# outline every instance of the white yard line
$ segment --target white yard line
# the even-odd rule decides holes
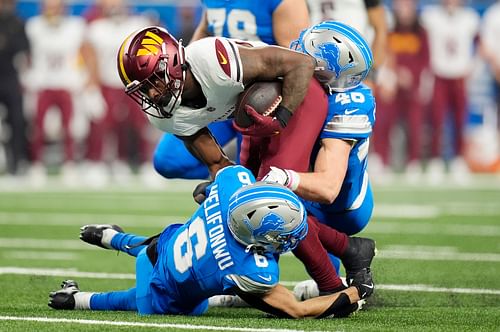
[[[17,275],[25,275],[48,276],[53,276],[71,278],[83,278],[106,279],[118,279],[135,280],[135,274],[129,273],[115,273],[93,272],[88,272],[78,271],[75,269],[65,269],[33,268],[11,267],[0,267],[0,275],[6,274]]]
[[[43,249],[49,249],[72,250],[94,250],[98,248],[85,243],[80,240],[71,240],[49,239],[27,238],[0,238],[0,248],[19,248],[26,249],[30,248]]]
[[[162,227],[175,222],[185,222],[189,218],[185,216],[163,216],[141,215],[140,216],[127,214],[100,214],[78,213],[61,213],[57,212],[53,213],[35,212],[0,212],[0,225],[24,225],[28,226],[32,225],[63,226],[69,226],[74,225],[79,227],[86,224],[105,223],[118,224],[125,227],[149,226]]]
[[[21,250],[23,251],[16,250],[18,251],[3,251],[2,254],[3,258],[9,259],[24,260],[42,260],[71,261],[78,260],[82,258],[82,256],[78,254],[71,252],[57,252],[51,251],[53,252],[41,251],[29,251]]]
[[[0,267],[0,275],[25,275],[48,276],[54,276],[66,278],[81,278],[104,279],[119,279],[134,280],[136,275],[129,273],[110,273],[88,272],[79,271],[72,269],[50,269],[32,268],[10,267]],[[378,289],[398,291],[405,291],[450,293],[473,294],[483,294],[500,295],[500,290],[494,289],[451,288],[436,287],[429,285],[401,285],[381,284],[376,286]],[[298,281],[280,281],[280,283],[286,286],[292,287],[296,285]]]
[[[97,320],[75,319],[57,318],[39,317],[5,316],[0,316],[0,320],[9,321],[27,321],[47,323],[66,323],[71,324],[94,325],[117,326],[134,327],[159,328],[174,329],[179,330],[177,329],[207,330],[220,331],[263,332],[302,332],[305,330],[283,329],[261,328],[232,327],[186,324],[162,323],[143,323],[139,322],[117,321]]]
[[[144,215],[138,216],[123,214],[96,214],[74,213],[51,213],[29,212],[0,212],[0,225],[45,226],[72,226],[79,227],[86,224],[99,223],[103,223],[118,224],[124,227],[143,227],[162,228],[172,223],[183,222],[188,218],[184,216],[158,216]],[[377,214],[376,209],[373,216],[384,220],[384,221],[374,220],[368,224],[366,231],[371,233],[392,234],[437,234],[455,236],[473,236],[496,237],[500,237],[500,226],[496,225],[466,224],[446,224],[422,221],[422,219],[433,218],[433,213],[424,212],[418,212],[418,208],[407,213],[402,209],[395,208],[394,210],[384,208],[387,215],[383,216]],[[385,221],[389,218],[404,218],[419,219],[419,221]],[[500,208],[497,214],[500,215]]]

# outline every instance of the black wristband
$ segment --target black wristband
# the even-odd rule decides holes
[[[285,107],[279,104],[275,112],[275,117],[279,122],[282,128],[285,128],[293,114],[290,110]]]

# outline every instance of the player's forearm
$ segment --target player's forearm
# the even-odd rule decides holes
[[[340,191],[342,183],[342,179],[340,179],[336,176],[331,176],[331,174],[323,172],[314,172],[310,173],[297,173],[300,177],[300,182],[297,188],[293,191],[301,197],[307,200],[313,201],[325,204],[331,204],[337,197]]]
[[[277,45],[287,48],[289,48],[292,41],[298,38],[302,30],[306,29],[310,26],[309,15],[306,2],[305,0],[283,0],[273,14],[273,34],[276,41]]]
[[[378,68],[384,63],[386,55],[388,30],[386,21],[385,16],[385,10],[383,6],[379,5],[368,10],[368,15],[370,23],[373,27],[375,31],[375,33],[372,45],[372,50],[374,58],[374,68]]]
[[[326,296],[322,296],[310,299],[300,302],[296,300],[292,292],[283,286],[281,285],[276,285],[269,293],[262,297],[262,300],[271,308],[275,308],[270,313],[275,314],[278,312],[284,313],[280,316],[284,317],[288,316],[294,318],[310,318],[327,317],[348,309],[348,306],[360,300],[357,289],[355,287],[351,287],[341,292]],[[348,298],[347,302],[338,301],[341,293],[346,294]]]
[[[206,12],[204,12],[201,20],[194,32],[190,42],[191,43],[195,41],[209,36],[207,28],[208,25],[206,16]]]
[[[352,286],[340,292],[325,296],[321,296],[312,298],[298,303],[304,308],[305,317],[321,318],[330,317],[335,317],[344,316],[340,313],[348,311],[345,317],[352,312],[346,307],[360,300],[357,289]],[[341,294],[346,294],[349,300],[345,303],[341,303],[342,299],[340,298]]]
[[[280,105],[284,107],[293,113],[303,100],[307,92],[309,84],[314,72],[316,62],[313,57],[287,49],[280,47],[271,46],[262,48],[251,48],[241,47],[239,48],[243,66],[244,78],[244,85],[257,81],[275,80],[278,77],[283,77],[282,94],[283,99]]]
[[[288,69],[283,76],[282,95],[283,100],[280,105],[287,108],[290,112],[294,113],[294,112],[302,102],[308,90],[308,87],[314,73],[315,61],[312,57],[304,56],[301,61],[298,62],[295,67]]]
[[[220,146],[207,128],[204,128],[194,135],[189,137],[179,137],[183,140],[186,147],[190,153],[207,166],[211,177],[213,179],[218,171],[223,168],[234,164],[225,154]]]

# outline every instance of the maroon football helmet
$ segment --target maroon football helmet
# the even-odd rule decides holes
[[[154,117],[161,118],[170,118],[175,110],[180,105],[187,67],[185,63],[184,47],[182,45],[182,40],[178,41],[162,27],[151,26],[135,32],[125,39],[119,50],[117,58],[118,72],[125,87],[125,92],[138,103],[140,104],[144,112]]]

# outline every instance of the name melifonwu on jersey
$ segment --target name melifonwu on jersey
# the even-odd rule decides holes
[[[277,284],[279,277],[279,271],[278,264],[274,256],[269,254],[261,255],[246,251],[244,246],[237,242],[231,234],[227,224],[228,204],[230,196],[243,186],[255,182],[253,175],[246,169],[241,166],[233,166],[225,168],[219,172],[210,188],[210,192],[208,197],[186,224],[169,226],[161,235],[158,244],[158,255],[166,258],[158,261],[154,268],[151,280],[152,290],[155,294],[153,306],[157,312],[180,313],[190,312],[195,307],[199,305],[209,297],[218,294],[232,294],[231,289],[236,287],[246,292],[257,293],[265,292]]]

